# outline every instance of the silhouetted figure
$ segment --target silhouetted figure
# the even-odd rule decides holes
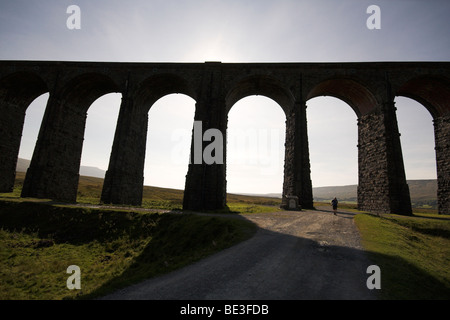
[[[336,197],[331,201],[332,208],[333,206],[334,215],[336,215],[338,203],[338,201]]]

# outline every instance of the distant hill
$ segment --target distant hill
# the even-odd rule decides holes
[[[357,185],[350,185],[346,186],[337,186],[321,187],[313,188],[313,194],[314,200],[319,201],[330,200],[336,197],[344,201],[357,201]]]
[[[411,200],[413,207],[429,207],[436,208],[437,204],[437,180],[433,179],[428,180],[408,180],[407,182],[409,187]],[[350,185],[348,186],[342,186],[338,187],[334,186],[330,187],[323,187],[313,188],[313,196],[315,201],[328,201],[335,197],[342,201],[357,202],[357,185]]]
[[[80,175],[85,176],[103,178],[105,177],[105,171],[100,169],[96,167],[86,166],[81,166],[80,169]],[[17,172],[26,172],[29,166],[31,161],[26,159],[18,158],[16,169]]]
[[[429,206],[435,208],[437,204],[437,180],[429,179],[431,180],[408,180],[407,182],[409,186],[411,201],[414,207]],[[313,195],[314,201],[329,201],[335,197],[337,197],[340,201],[353,202],[357,202],[357,185],[348,185],[346,186],[335,186],[319,187],[313,188]],[[271,194],[258,195],[260,196],[281,198],[281,193],[269,193]],[[249,196],[259,196],[256,194],[245,194]]]
[[[337,186],[323,187],[313,188],[313,195],[316,200],[326,200],[334,198],[335,196],[344,200],[351,201],[356,201],[357,197],[357,185],[351,185],[347,186]],[[408,180],[407,182],[409,187],[410,193],[412,200],[437,200],[437,180]]]

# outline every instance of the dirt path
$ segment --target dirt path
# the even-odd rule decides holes
[[[214,299],[234,300],[239,299],[255,300],[276,299],[288,300],[295,299],[374,299],[374,293],[366,288],[367,267],[371,265],[361,247],[359,234],[352,218],[355,214],[339,211],[337,217],[327,208],[319,208],[315,211],[283,212],[264,214],[251,214],[241,216],[255,223],[260,227],[255,236],[248,240],[196,263],[166,275],[145,281],[107,296],[103,299],[176,299],[191,300]]]

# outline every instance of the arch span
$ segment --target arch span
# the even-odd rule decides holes
[[[360,167],[359,199],[364,210],[392,212],[405,207],[409,197],[405,178],[401,174],[403,166],[393,97],[400,95],[411,97],[425,105],[433,115],[435,127],[439,198],[442,205],[439,210],[442,214],[450,211],[450,156],[448,145],[450,138],[449,76],[450,66],[448,62],[269,63],[133,63],[41,61],[0,61],[0,101],[2,105],[1,116],[8,112],[8,107],[14,110],[24,87],[30,103],[35,87],[39,91],[48,90],[50,95],[32,167],[26,178],[34,181],[30,186],[34,195],[43,198],[55,197],[59,200],[68,200],[67,191],[77,177],[75,165],[67,167],[62,165],[71,154],[77,162],[76,146],[83,140],[83,132],[73,129],[85,120],[85,111],[96,97],[117,90],[123,94],[110,162],[114,170],[105,178],[105,185],[116,188],[120,203],[137,204],[142,184],[142,173],[136,164],[144,159],[142,154],[144,138],[141,134],[147,130],[147,113],[155,101],[170,93],[185,93],[196,101],[195,121],[203,121],[205,131],[214,128],[225,134],[228,110],[239,100],[249,95],[262,95],[277,101],[287,116],[286,142],[285,181],[282,194],[297,197],[312,207],[308,142],[306,128],[306,101],[320,95],[329,95],[343,100],[351,106],[358,117]],[[189,201],[183,203],[186,209],[204,208],[213,209],[225,206],[226,195],[225,164],[190,164],[188,175],[191,182],[186,182],[185,194],[189,194]],[[3,130],[16,132],[14,125],[2,117]],[[64,182],[56,185],[54,179],[65,177]],[[2,142],[2,147],[10,147],[7,143]]]
[[[342,78],[334,78],[332,79],[325,80],[314,86],[309,92],[306,98],[307,101],[318,96],[331,96],[344,101],[354,110],[358,118],[373,111],[378,104],[374,95],[363,85],[354,79]]]
[[[187,80],[178,75],[166,73],[164,74],[154,75],[144,80],[138,85],[134,94],[135,102],[139,108],[143,108],[148,112],[155,102],[164,97],[170,94],[184,94],[197,101],[197,96],[195,91],[191,86]]]
[[[35,73],[29,72],[17,72],[4,77],[0,81],[0,100],[2,104],[7,103],[15,104],[16,107],[25,108],[35,99],[39,96],[49,91],[47,85],[43,79]]]
[[[69,80],[50,94],[38,139],[22,190],[22,197],[32,197],[56,199],[75,203],[77,194],[82,149],[87,115],[87,111],[93,102],[105,94],[119,91],[119,87],[107,75],[86,72]],[[44,184],[47,188],[41,188]]]
[[[450,113],[450,79],[443,77],[438,77],[422,76],[410,80],[405,83],[397,90],[396,95],[410,98],[415,100],[424,105],[431,114],[434,119],[441,116],[446,115]]]
[[[253,75],[245,78],[237,82],[228,92],[225,98],[226,108],[226,113],[228,113],[236,102],[246,97],[254,95],[262,95],[271,99],[280,105],[286,115],[289,114],[289,111],[294,103],[294,97],[290,91],[284,86],[282,82],[273,77],[262,75]]]
[[[56,93],[59,98],[62,105],[69,104],[77,108],[79,112],[87,112],[88,108],[92,105],[92,103],[105,94],[120,92],[119,86],[109,77],[103,74],[95,73],[85,73],[74,78],[69,81]]]

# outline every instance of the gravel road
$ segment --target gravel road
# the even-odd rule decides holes
[[[366,273],[367,267],[371,265],[362,248],[358,231],[353,219],[354,214],[340,210],[335,217],[329,208],[319,208],[315,211],[306,210],[297,212],[289,211],[264,214],[251,214],[239,216],[253,222],[259,226],[257,233],[250,239],[179,270],[126,288],[104,297],[102,299],[199,300],[224,299],[222,300],[282,300],[305,299],[375,299],[374,292],[366,288],[366,280],[370,275]]]

